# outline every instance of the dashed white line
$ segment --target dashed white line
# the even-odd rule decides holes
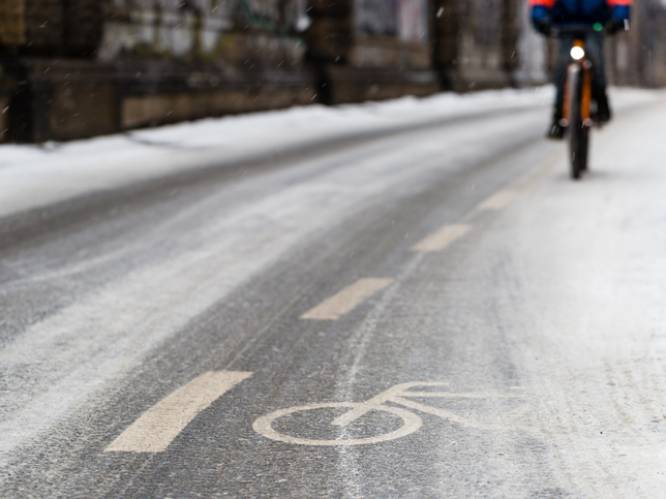
[[[336,320],[350,312],[362,303],[378,292],[390,285],[395,280],[391,279],[369,278],[359,280],[323,302],[319,305],[302,315],[301,318],[307,320]]]
[[[490,197],[484,201],[479,205],[479,210],[486,211],[498,211],[503,209],[507,207],[515,200],[518,195],[517,191],[511,190],[501,190]]]
[[[470,225],[459,224],[457,225],[446,225],[444,226],[434,233],[428,236],[418,243],[413,249],[414,251],[423,253],[443,251],[454,242],[468,233],[471,229]]]
[[[180,433],[197,415],[238,384],[253,374],[248,372],[219,371],[205,373],[196,378],[186,385],[176,390],[144,413],[106,448],[104,452],[160,453],[165,451],[171,443]]]

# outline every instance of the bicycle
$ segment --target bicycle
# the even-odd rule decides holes
[[[527,431],[527,429],[514,425],[507,426],[473,421],[450,410],[417,402],[410,398],[437,398],[477,400],[500,399],[513,400],[521,400],[520,396],[514,393],[504,394],[489,392],[476,392],[458,393],[443,391],[412,391],[416,388],[439,388],[448,387],[446,382],[415,382],[397,385],[364,402],[334,402],[299,406],[278,410],[257,419],[253,425],[254,431],[271,440],[294,445],[321,446],[351,446],[376,444],[393,440],[407,436],[419,430],[423,425],[423,420],[414,411],[436,416],[460,426],[490,431]],[[294,414],[325,409],[342,409],[348,410],[333,420],[331,425],[338,428],[345,428],[373,411],[387,413],[401,420],[401,426],[396,430],[372,436],[358,438],[316,439],[293,436],[275,429],[274,424],[277,420]],[[521,414],[527,407],[521,407]]]
[[[593,33],[598,34],[599,28],[586,25],[570,25],[556,28],[555,35],[560,36],[572,36],[573,41],[570,51],[570,61],[567,68],[566,74],[565,93],[562,124],[566,129],[568,136],[570,167],[570,175],[572,179],[579,180],[588,169],[591,130],[594,125],[591,112],[592,102],[593,65],[586,52],[586,40],[588,35]]]

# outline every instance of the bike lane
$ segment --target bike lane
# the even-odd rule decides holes
[[[152,469],[139,493],[146,493],[154,486],[187,496],[188,471],[194,475],[219,461],[219,475],[203,478],[217,490],[235,490],[240,496],[333,496],[360,497],[440,495],[444,487],[453,496],[474,491],[487,494],[529,489],[533,483],[547,483],[548,470],[537,439],[516,426],[514,419],[524,414],[525,404],[501,337],[487,334],[474,325],[476,313],[455,298],[456,283],[464,279],[468,253],[479,241],[460,238],[432,253],[418,250],[418,241],[441,231],[441,222],[473,221],[482,234],[494,215],[487,209],[487,197],[472,195],[454,215],[440,205],[424,217],[424,227],[397,245],[393,236],[376,237],[386,226],[367,236],[375,245],[372,253],[345,271],[343,262],[331,291],[319,294],[324,299],[352,280],[359,266],[372,275],[388,275],[398,269],[394,281],[358,308],[336,319],[316,320],[294,312],[309,306],[299,305],[285,317],[286,324],[272,324],[273,338],[259,350],[263,353],[251,361],[252,379],[218,404],[217,410],[207,413],[168,451],[188,468],[175,473],[181,478],[163,486],[163,476],[174,473],[173,462],[166,462]],[[386,404],[391,410],[371,411],[345,428],[336,427],[333,418],[343,416],[357,402],[370,399],[382,391],[407,382],[424,382],[412,388],[421,395]],[[272,440],[261,421],[273,412],[305,405],[314,404],[315,409],[267,423],[281,434],[299,437],[301,442]],[[247,415],[245,421],[236,420],[228,435],[221,426],[216,446],[211,441],[211,427],[229,422],[219,416],[232,407],[236,418],[241,411],[240,404]],[[332,445],[332,441],[364,441],[363,446]],[[449,396],[434,401],[432,395],[444,388]],[[517,182],[523,188],[532,175]],[[319,299],[304,298],[303,303],[317,303]],[[445,265],[428,261],[444,259]],[[394,240],[384,247],[385,238]],[[470,319],[473,327],[463,326]],[[398,400],[400,389],[392,398]]]
[[[67,478],[69,490],[97,490],[100,495],[131,497],[297,497],[584,496],[598,490],[610,495],[630,494],[641,469],[659,469],[664,447],[655,388],[663,378],[659,345],[646,337],[662,318],[650,300],[651,315],[642,318],[638,312],[645,285],[658,297],[660,286],[635,277],[660,270],[661,261],[648,249],[661,247],[660,236],[633,241],[650,226],[639,223],[626,239],[618,230],[635,198],[626,193],[618,149],[601,156],[608,173],[592,174],[588,191],[572,191],[563,164],[521,185],[525,190],[515,197],[516,189],[488,173],[473,177],[481,185],[494,184],[492,189],[460,191],[455,182],[399,199],[393,211],[371,209],[356,218],[354,232],[340,226],[290,262],[283,262],[230,300],[212,310],[133,374],[95,418],[83,443],[79,432],[65,431],[50,438],[70,442],[84,472]],[[309,446],[271,440],[253,429],[257,420],[278,410],[312,404],[365,402],[393,387],[409,382],[447,383],[418,389],[468,397],[392,397],[392,406],[420,419],[420,427],[398,438],[362,446]],[[104,451],[144,412],[205,373],[226,371],[252,374],[213,401],[160,452]],[[401,426],[399,415],[373,411],[342,429],[331,424],[356,404],[276,422],[279,432],[320,439],[357,438],[393,432]],[[364,277],[392,281],[333,320],[310,320],[304,314]],[[633,158],[634,187],[658,189],[664,178],[645,158]],[[498,161],[497,168],[534,161],[545,152],[538,148]],[[452,240],[443,229],[463,223],[473,228]],[[650,207],[649,197],[638,204],[651,220],[661,216],[660,208]],[[640,483],[646,493],[657,490],[659,477],[651,476]],[[651,256],[636,267],[626,263],[631,254]],[[241,333],[250,328],[259,332],[249,344]],[[418,251],[419,241],[438,242],[427,246],[431,251]],[[59,455],[45,456],[57,471]],[[617,139],[611,134],[599,138],[607,145]],[[261,305],[242,315],[252,301]],[[599,236],[588,247],[588,233]],[[605,210],[608,198],[619,204]],[[606,268],[594,262],[601,254]]]
[[[664,215],[664,207],[652,203],[666,179],[650,158],[655,153],[629,156],[615,140],[622,129],[599,135],[597,167],[589,178],[587,191],[574,191],[566,179],[566,162],[556,161],[507,204],[492,196],[479,204],[483,213],[450,215],[433,209],[430,227],[401,248],[404,261],[392,284],[360,309],[334,321],[309,323],[299,329],[312,332],[291,351],[290,359],[297,359],[277,389],[254,406],[240,433],[246,452],[230,444],[217,456],[225,463],[218,487],[226,490],[233,475],[243,494],[254,496],[437,497],[446,496],[541,497],[658,495],[665,480],[661,468],[666,440],[663,424],[664,343],[657,334],[663,313],[655,298],[664,291],[659,276],[664,262],[656,255],[664,238],[650,230],[649,221]],[[452,225],[462,221],[474,228],[437,251],[414,255],[415,241],[441,232],[441,223]],[[387,275],[394,262],[384,261],[375,265],[365,262],[372,275]],[[648,217],[623,231],[626,215],[637,211]],[[389,396],[384,392],[407,382],[422,382],[427,386],[414,386]],[[328,445],[334,439],[362,445]],[[634,192],[650,193],[637,203]],[[194,452],[185,452],[188,457],[201,463]],[[284,435],[297,436],[301,441],[283,439]],[[315,349],[324,355],[309,357]],[[361,441],[378,435],[379,441]]]
[[[54,432],[41,444],[56,451],[42,454],[41,463],[52,471],[46,480],[32,460],[25,459],[16,490],[27,482],[44,495],[75,490],[95,490],[95,495],[132,497],[249,496],[294,496],[298,497],[354,495],[361,472],[350,463],[348,451],[335,447],[325,449],[274,442],[255,432],[252,426],[258,418],[275,410],[306,403],[361,401],[402,382],[447,380],[451,370],[441,341],[403,322],[419,311],[406,308],[413,298],[408,284],[411,260],[426,258],[429,253],[415,250],[415,245],[445,225],[456,224],[507,185],[507,174],[511,179],[530,169],[531,161],[544,155],[544,148],[519,135],[512,144],[483,161],[464,163],[425,187],[422,179],[404,185],[391,196],[378,197],[367,209],[356,214],[352,225],[345,220],[297,250],[223,303],[219,303],[152,356],[104,400]],[[435,490],[448,473],[431,472],[434,451],[440,447],[437,436],[440,417],[418,414],[424,429],[376,448],[366,447],[368,483],[376,493]],[[159,452],[136,452],[136,448],[112,444],[153,408],[163,409],[170,396],[207,373],[252,373],[216,399],[217,387],[204,406]],[[360,279],[379,278],[382,286],[334,320],[312,320],[306,313]],[[361,437],[398,429],[399,420],[372,413],[346,430]],[[286,421],[283,431],[306,430],[306,436],[339,437],[329,423],[331,415],[325,411],[311,421]],[[474,383],[453,389],[467,391],[485,388]],[[400,476],[387,473],[400,462]],[[388,336],[376,336],[379,324]],[[462,190],[456,186],[476,184],[474,188]],[[438,343],[436,356],[428,343]],[[246,331],[257,331],[248,342]],[[452,249],[463,237],[446,246]]]

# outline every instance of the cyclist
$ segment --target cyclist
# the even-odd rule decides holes
[[[531,8],[531,19],[535,29],[546,36],[550,35],[554,28],[568,24],[589,25],[592,31],[585,40],[587,53],[595,68],[593,76],[593,96],[595,104],[594,120],[601,124],[611,120],[612,114],[607,94],[607,86],[604,62],[604,31],[613,34],[629,28],[632,0],[529,0]],[[547,133],[548,138],[562,139],[565,131],[561,123],[565,89],[566,71],[569,59],[569,52],[574,40],[569,36],[561,36],[558,42],[558,53],[554,79],[557,90],[552,122]]]

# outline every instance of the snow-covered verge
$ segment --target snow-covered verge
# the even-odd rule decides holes
[[[365,133],[386,131],[430,121],[507,108],[547,106],[552,96],[552,90],[546,87],[536,89],[491,91],[465,95],[443,94],[421,99],[408,97],[386,102],[335,107],[311,106],[279,111],[199,121],[62,144],[50,143],[39,146],[0,145],[0,217],[48,205],[93,192],[119,188],[137,182],[216,164],[221,167],[254,157],[263,157],[323,140],[337,140]],[[615,98],[625,103],[635,103],[655,98],[655,91],[623,89],[615,91]]]

